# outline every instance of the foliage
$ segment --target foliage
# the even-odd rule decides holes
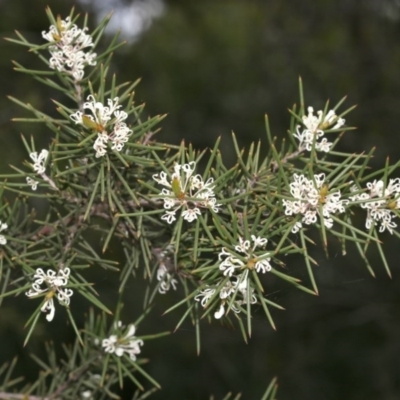
[[[119,83],[116,76],[109,76],[112,53],[120,46],[117,35],[103,53],[94,53],[110,17],[106,17],[89,36],[86,32],[87,16],[80,23],[72,10],[69,18],[54,17],[48,8],[47,12],[52,28],[43,34],[46,44],[31,43],[20,33],[9,41],[26,47],[44,63],[46,69],[32,70],[15,61],[16,70],[29,75],[59,94],[53,104],[60,117],[55,118],[14,97],[9,98],[33,116],[14,119],[20,122],[43,125],[53,134],[48,149],[38,150],[33,137],[21,139],[31,160],[13,168],[14,173],[2,175],[0,204],[1,298],[24,295],[38,306],[28,320],[27,344],[44,313],[50,325],[55,316],[66,314],[77,338],[71,346],[63,346],[63,358],[48,344],[48,362],[35,358],[42,372],[35,383],[23,386],[6,375],[2,388],[7,391],[15,384],[15,391],[33,398],[117,398],[120,389],[129,382],[139,390],[136,398],[145,398],[160,386],[142,367],[148,361],[139,355],[149,340],[165,336],[165,332],[136,336],[137,327],[158,302],[165,306],[165,312],[180,315],[175,330],[188,320],[195,326],[197,351],[200,352],[202,318],[211,323],[216,320],[229,327],[238,327],[245,342],[251,337],[254,315],[262,315],[275,330],[274,313],[284,308],[267,296],[280,281],[308,294],[318,295],[318,287],[313,270],[317,263],[312,254],[313,245],[320,243],[328,257],[330,248],[340,246],[342,254],[357,252],[371,274],[375,274],[369,259],[370,248],[376,247],[388,276],[390,271],[379,235],[385,230],[398,237],[395,220],[400,206],[400,180],[392,177],[399,163],[389,164],[371,173],[369,165],[373,152],[355,154],[337,151],[336,147],[345,132],[353,129],[343,121],[353,107],[338,112],[345,99],[316,113],[305,101],[300,79],[300,102],[291,109],[287,138],[281,141],[273,137],[266,117],[266,143],[259,142],[241,150],[233,134],[237,161],[231,168],[224,163],[218,139],[212,149],[199,151],[183,142],[179,146],[157,142],[158,125],[165,116],[143,117],[144,106],[135,102],[134,91],[139,81]],[[143,277],[146,286],[142,312],[137,320],[124,325],[120,316],[124,301],[132,286]],[[118,277],[118,297],[112,301],[104,301],[95,277],[106,276],[112,278],[116,273]],[[86,324],[81,324],[76,317],[82,311],[73,306],[78,293],[85,301]],[[263,398],[275,398],[276,386],[273,379]],[[161,297],[172,290],[178,293],[171,305]],[[298,276],[303,269],[308,273],[304,283]]]

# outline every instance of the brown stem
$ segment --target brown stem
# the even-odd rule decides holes
[[[42,179],[49,183],[51,187],[55,190],[59,191],[59,189],[51,178],[47,176],[45,172],[43,173],[42,173],[39,175],[43,178]]]
[[[296,157],[301,154],[304,150],[304,148],[300,147],[298,150],[292,153],[287,154],[286,156],[282,158],[281,162],[284,163],[291,159]],[[272,172],[276,172],[279,166],[277,162],[275,161],[274,160],[271,164]]]
[[[3,400],[49,400],[49,398],[47,397],[37,396],[24,394],[20,394],[4,392],[0,392],[0,399]]]
[[[68,387],[71,383],[75,382],[85,374],[89,369],[91,365],[89,364],[84,367],[78,372],[74,374],[70,374],[67,380],[56,389],[51,395],[46,398],[46,400],[55,400],[62,397],[59,397]]]

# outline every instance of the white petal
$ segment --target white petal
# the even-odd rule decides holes
[[[217,319],[219,319],[223,316],[225,312],[224,306],[222,303],[219,309],[219,310],[214,313],[214,317]]]

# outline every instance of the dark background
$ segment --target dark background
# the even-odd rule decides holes
[[[137,100],[146,102],[148,114],[168,113],[159,140],[178,143],[183,139],[199,148],[210,146],[221,135],[226,162],[234,162],[230,133],[234,129],[241,144],[247,146],[251,141],[264,140],[264,113],[269,114],[274,135],[284,135],[289,125],[288,108],[298,101],[298,76],[303,76],[306,104],[320,110],[328,97],[334,103],[347,94],[347,105],[358,104],[357,109],[346,117],[349,124],[359,128],[343,136],[342,149],[348,151],[367,151],[373,146],[377,146],[373,167],[383,167],[387,155],[394,163],[399,157],[400,61],[400,2],[393,0],[311,0],[293,1],[165,0],[164,11],[135,39],[123,30],[129,43],[116,53],[113,66],[120,82],[143,77],[137,91]],[[376,272],[376,280],[370,276],[359,258],[350,252],[345,258],[334,249],[327,261],[318,245],[313,253],[320,265],[315,270],[320,290],[319,298],[282,287],[276,288],[270,296],[288,310],[273,313],[278,331],[273,331],[261,315],[255,317],[253,338],[245,345],[239,333],[217,325],[203,326],[201,356],[195,356],[195,335],[191,326],[184,327],[172,336],[146,344],[142,354],[152,360],[147,369],[161,384],[164,389],[153,399],[206,399],[213,393],[218,400],[229,391],[242,392],[244,399],[259,399],[274,374],[279,378],[278,399],[400,399],[400,273],[397,241],[391,235],[382,235],[393,277],[389,280],[377,255],[371,254],[371,263]],[[19,133],[35,136],[39,149],[49,143],[49,132],[41,126],[11,123],[9,119],[23,114],[5,95],[12,95],[50,113],[55,94],[27,76],[13,72],[10,60],[14,59],[30,68],[43,66],[23,48],[1,40],[0,76],[0,169],[9,172],[8,163],[19,163],[27,157],[20,143]],[[70,340],[72,336],[60,313],[52,324],[42,323],[28,348],[22,349],[23,325],[34,305],[23,299],[10,299],[3,304],[0,313],[0,363],[18,354],[21,362],[20,373],[32,379],[35,373],[28,355],[30,351],[41,352],[41,339]],[[74,3],[70,1],[2,0],[0,4],[0,36],[11,36],[16,28],[30,40],[41,44],[41,31],[49,29],[44,9],[49,4],[55,14],[66,16]],[[162,317],[160,309],[154,311],[141,326],[139,333],[149,333],[172,329],[181,314]],[[127,300],[124,319],[127,323],[141,313],[140,291]],[[94,2],[85,1],[85,5],[75,4],[77,9],[91,12],[91,28],[96,24]],[[121,5],[98,1],[107,10]]]

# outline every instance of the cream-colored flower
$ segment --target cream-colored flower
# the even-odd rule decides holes
[[[296,132],[292,135],[299,140],[299,149],[304,150],[311,151],[315,140],[315,149],[324,152],[329,152],[333,143],[328,142],[326,138],[322,138],[326,130],[331,130],[338,129],[344,125],[345,121],[343,118],[340,118],[336,115],[334,110],[330,110],[325,116],[323,111],[318,111],[315,116],[313,107],[308,107],[308,115],[304,115],[302,119],[305,129],[299,125],[296,128]],[[322,141],[318,141],[321,137]]]
[[[119,110],[122,106],[118,104],[119,100],[117,96],[113,99],[108,99],[106,106],[95,100],[94,96],[89,95],[87,99],[88,101],[83,104],[83,109],[91,112],[88,114],[84,114],[80,110],[69,116],[76,123],[98,132],[98,135],[93,146],[96,153],[96,157],[102,157],[107,153],[108,143],[111,142],[111,149],[119,152],[123,149],[124,145],[128,140],[132,132],[124,122],[128,116],[126,112]]]
[[[161,218],[169,223],[171,223],[176,220],[176,213],[179,209],[183,209],[182,217],[189,222],[196,220],[201,213],[200,209],[206,208],[211,209],[215,212],[219,211],[220,204],[216,203],[213,178],[209,178],[205,183],[200,175],[193,175],[197,163],[193,161],[182,165],[176,163],[170,179],[164,171],[159,174],[153,175],[153,179],[158,183],[167,187],[161,190],[159,197],[163,199],[165,212]]]
[[[49,63],[50,68],[69,74],[77,81],[83,80],[84,75],[84,67],[88,65],[96,66],[96,54],[91,49],[86,48],[92,48],[94,44],[90,35],[86,34],[87,28],[81,29],[77,27],[77,25],[72,23],[69,16],[65,20],[61,20],[61,18],[57,18],[57,23],[50,26],[49,32],[43,31],[41,36],[51,43],[49,49],[51,56]]]
[[[35,279],[30,290],[25,294],[30,298],[35,298],[44,296],[44,301],[40,311],[47,313],[46,318],[48,321],[52,321],[55,313],[54,296],[56,296],[60,304],[64,306],[69,306],[71,297],[73,293],[72,289],[64,287],[68,284],[70,273],[70,268],[59,269],[57,273],[53,270],[50,269],[45,272],[39,267],[33,277]]]
[[[134,336],[136,329],[134,325],[130,324],[126,329],[125,333],[119,334],[112,334],[107,338],[102,340],[102,346],[106,353],[115,354],[119,357],[123,356],[124,353],[127,353],[132,360],[136,360],[136,355],[141,352],[140,346],[144,345],[143,344],[143,340],[138,339]],[[115,326],[116,330],[120,331],[125,328],[120,321]]]
[[[5,236],[0,234],[0,245],[5,245],[7,242],[7,238],[6,240]],[[9,226],[5,223],[2,223],[0,220],[0,232],[2,232],[2,231],[7,229],[8,227]]]

